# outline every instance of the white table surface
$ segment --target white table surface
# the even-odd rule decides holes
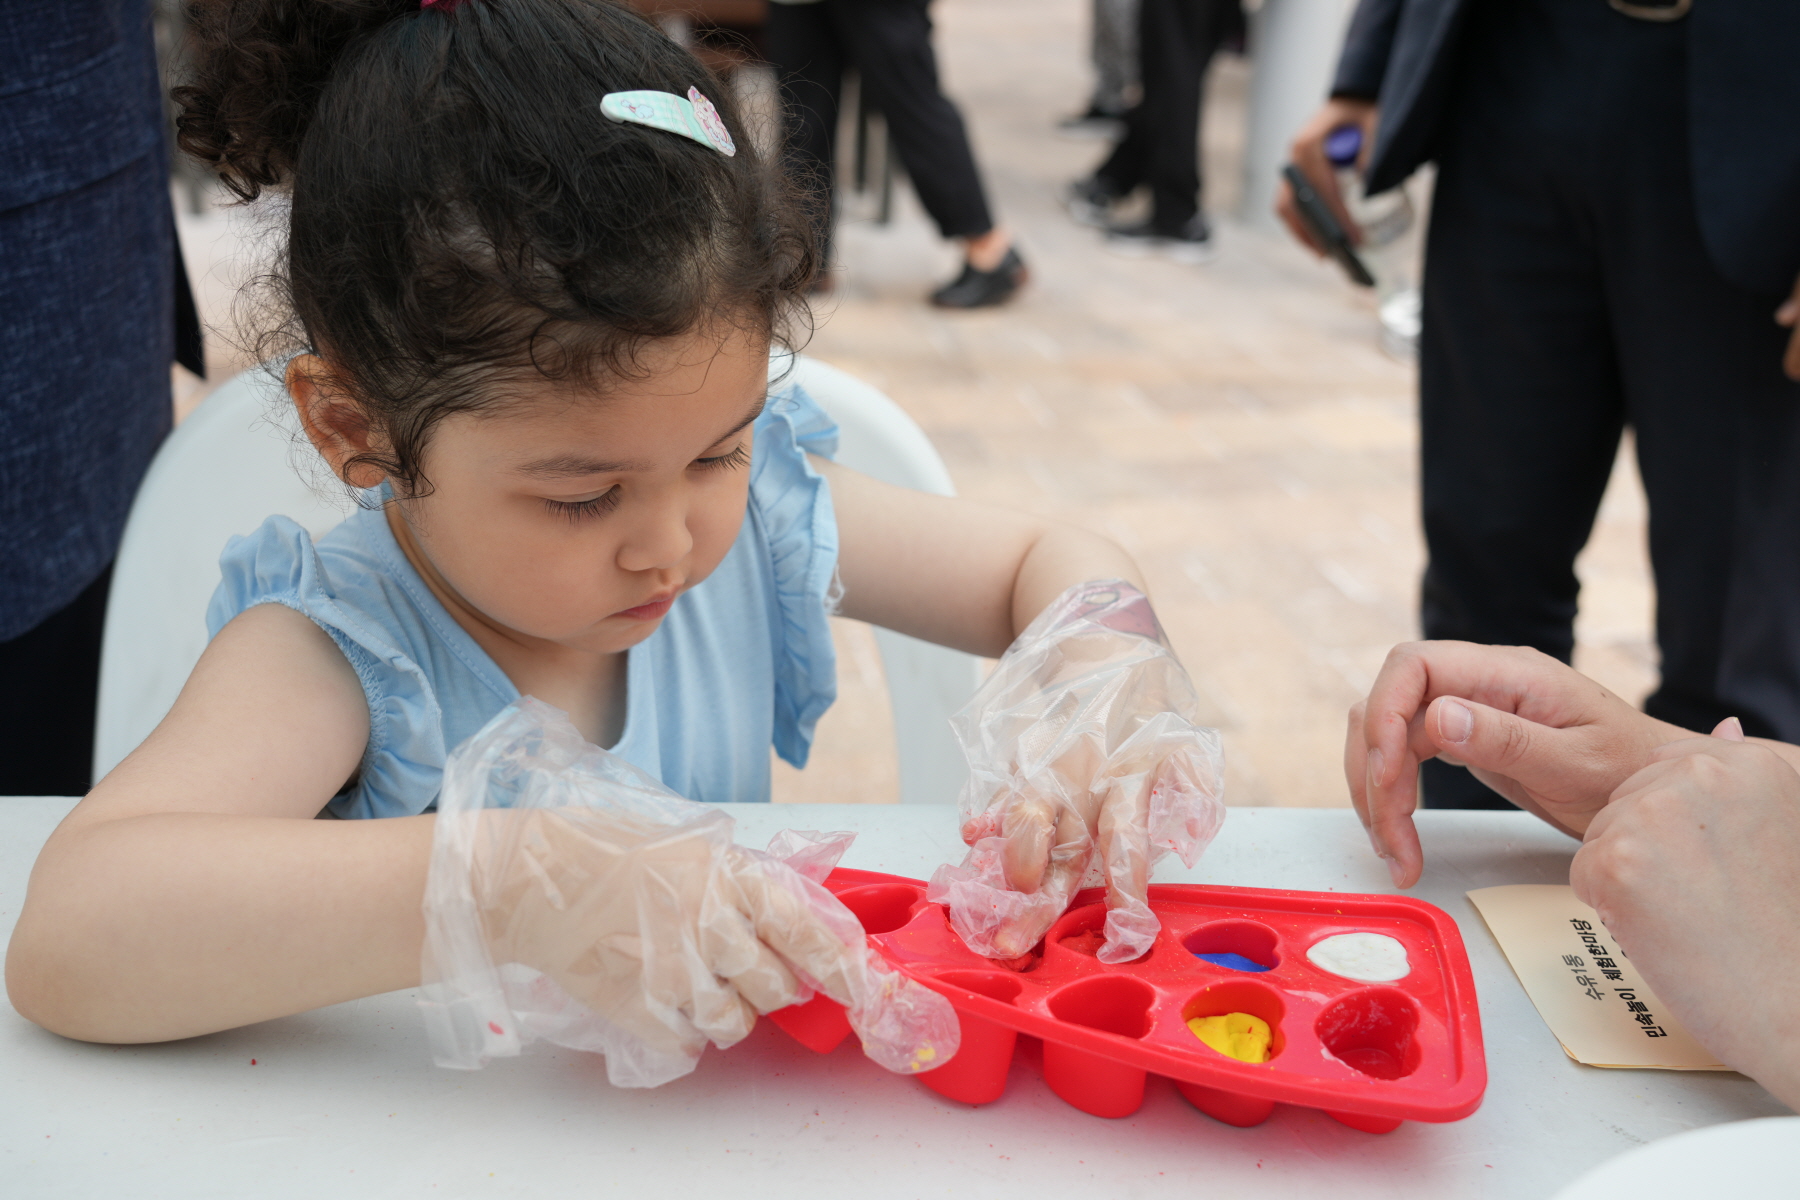
[[[650,1092],[611,1089],[597,1058],[541,1045],[472,1074],[432,1066],[411,992],[394,993],[177,1044],[117,1047],[66,1042],[0,1008],[0,1197],[298,1197],[529,1196],[934,1197],[1331,1197],[1545,1197],[1609,1156],[1691,1128],[1790,1112],[1755,1083],[1735,1074],[1600,1070],[1569,1061],[1541,1021],[1464,892],[1494,884],[1564,881],[1575,844],[1524,813],[1424,813],[1420,819],[1429,865],[1416,894],[1448,910],[1464,931],[1480,998],[1491,1080],[1483,1107],[1470,1119],[1445,1125],[1408,1123],[1386,1136],[1356,1132],[1315,1111],[1281,1106],[1265,1125],[1240,1130],[1199,1115],[1167,1082],[1153,1078],[1139,1113],[1111,1122],[1078,1112],[1049,1093],[1029,1052],[1017,1059],[1006,1095],[993,1105],[969,1109],[878,1069],[849,1041],[829,1056],[813,1056],[766,1022],[729,1052],[710,1051],[695,1074]],[[1197,870],[1164,869],[1157,880],[1375,893],[1393,890],[1349,810],[1237,809]],[[783,826],[861,831],[843,865],[921,877],[961,852],[951,808],[932,806],[733,806],[744,843],[758,845]],[[0,798],[0,929],[10,936],[34,854],[72,801]]]

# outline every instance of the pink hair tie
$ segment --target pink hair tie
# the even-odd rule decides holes
[[[459,5],[463,0],[421,0],[420,6],[421,10],[434,9],[445,12],[449,12]]]

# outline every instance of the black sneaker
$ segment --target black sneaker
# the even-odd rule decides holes
[[[1155,255],[1180,263],[1195,265],[1210,261],[1217,253],[1210,226],[1203,214],[1196,214],[1180,230],[1172,232],[1159,229],[1150,221],[1107,227],[1107,245],[1117,253],[1135,257]]]
[[[1090,176],[1071,182],[1065,189],[1064,196],[1070,216],[1080,224],[1103,229],[1107,227],[1111,209],[1123,196],[1098,176]]]
[[[929,302],[940,308],[967,309],[996,306],[1010,299],[1028,280],[1029,273],[1015,247],[1010,247],[1001,262],[991,271],[981,271],[965,260],[962,271],[956,279],[933,292]]]

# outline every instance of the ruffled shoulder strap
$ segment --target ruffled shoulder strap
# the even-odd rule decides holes
[[[207,621],[210,638],[241,612],[261,604],[278,603],[307,616],[333,639],[357,674],[370,708],[370,737],[356,783],[330,803],[331,812],[341,817],[387,817],[425,812],[435,801],[446,756],[442,708],[428,675],[406,649],[391,620],[385,620],[378,581],[360,577],[344,580],[341,590],[307,532],[288,517],[271,515],[252,535],[231,538],[220,559],[221,581],[208,607]]]
[[[817,721],[836,697],[836,664],[829,622],[838,557],[838,533],[828,486],[805,458],[809,452],[829,459],[837,452],[838,426],[802,388],[792,384],[771,394],[765,413],[757,421],[749,501],[768,541],[776,599],[775,712],[773,743],[779,756],[796,767],[805,766]]]

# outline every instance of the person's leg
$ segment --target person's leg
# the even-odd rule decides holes
[[[1164,233],[1180,232],[1198,212],[1202,182],[1198,151],[1203,83],[1207,67],[1219,47],[1225,27],[1225,8],[1218,0],[1142,0],[1139,29],[1143,98],[1136,115],[1147,136],[1145,172],[1152,194],[1152,227]]]
[[[802,6],[825,9],[871,97],[884,114],[893,144],[922,204],[945,238],[975,238],[993,231],[995,227],[962,118],[940,88],[927,0],[823,0],[821,4]]]
[[[819,240],[821,271],[829,266],[835,187],[835,141],[842,79],[846,64],[834,30],[821,4],[770,4],[765,34],[767,53],[776,72],[784,114],[783,168],[803,196]]]
[[[1489,52],[1474,57],[1441,154],[1425,263],[1420,361],[1421,500],[1429,556],[1420,601],[1425,637],[1533,647],[1568,662],[1579,587],[1572,565],[1588,535],[1615,456],[1625,413],[1600,256],[1586,202],[1569,183],[1566,163],[1528,118],[1528,103],[1553,102],[1555,77],[1510,51],[1514,40],[1501,31],[1484,31]],[[1427,807],[1510,807],[1463,770],[1434,760],[1423,774]]]
[[[1752,294],[1723,279],[1707,254],[1695,212],[1687,132],[1684,30],[1625,29],[1627,57],[1616,64],[1618,120],[1633,136],[1617,139],[1595,171],[1608,185],[1602,232],[1626,394],[1650,511],[1650,549],[1657,587],[1656,634],[1661,656],[1661,684],[1644,705],[1651,715],[1705,733],[1724,717],[1737,715],[1750,735],[1800,741],[1800,386],[1784,377],[1779,366],[1788,333],[1770,319],[1782,296]]]
[[[0,644],[0,796],[34,795],[80,796],[90,789],[102,630],[111,576],[110,566],[71,602],[25,633]]]
[[[1141,102],[1124,113],[1124,128],[1108,156],[1095,170],[1091,178],[1097,186],[1096,194],[1116,199],[1125,197],[1148,180],[1151,147],[1154,139],[1152,125],[1154,117]]]
[[[1130,107],[1128,92],[1138,84],[1136,33],[1137,0],[1093,0],[1093,49],[1092,58],[1096,73],[1096,86],[1090,110],[1095,114],[1121,115]]]

